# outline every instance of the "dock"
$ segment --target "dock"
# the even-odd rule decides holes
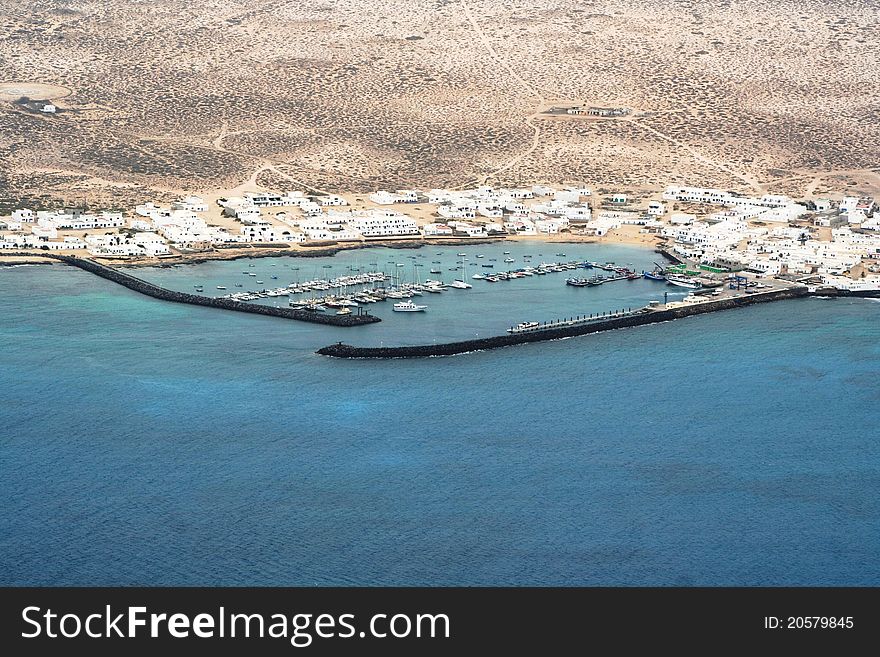
[[[794,286],[765,292],[758,292],[748,295],[701,301],[671,307],[651,306],[635,311],[612,313],[606,316],[562,320],[541,325],[533,330],[523,330],[493,337],[440,344],[391,347],[356,347],[341,342],[321,348],[317,353],[321,355],[343,358],[370,359],[414,358],[455,355],[535,342],[554,340],[619,329],[670,321],[696,315],[738,308],[756,304],[807,297],[812,294],[806,286]]]

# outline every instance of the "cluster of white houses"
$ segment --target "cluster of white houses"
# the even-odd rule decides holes
[[[497,235],[551,235],[566,231],[576,234],[601,236],[618,227],[631,224],[662,237],[681,255],[708,264],[747,269],[768,274],[847,274],[866,258],[880,258],[880,212],[872,198],[846,197],[838,202],[822,200],[801,204],[783,195],[744,196],[723,190],[674,186],[666,189],[661,200],[651,200],[635,209],[624,194],[608,195],[600,201],[587,188],[535,186],[524,188],[496,188],[485,186],[461,190],[380,190],[368,196],[374,207],[353,210],[342,196],[255,192],[217,200],[225,216],[235,220],[233,229],[209,224],[203,216],[210,208],[202,198],[192,195],[164,206],[147,203],[137,206],[129,219],[119,212],[47,211],[17,210],[0,222],[0,249],[87,250],[93,255],[106,257],[161,256],[182,250],[251,243],[296,243],[420,237],[479,237]],[[411,216],[390,206],[398,204],[433,205],[433,221],[420,225]],[[677,204],[684,204],[697,211],[690,214],[678,211]]]
[[[669,187],[664,194],[665,200],[719,206],[724,207],[698,221],[694,215],[673,214],[661,231],[679,254],[702,263],[753,271],[769,275],[792,274],[818,274],[832,276],[848,274],[867,258],[880,260],[880,212],[875,212],[875,201],[869,198],[845,197],[837,203],[827,200],[819,200],[810,204],[796,203],[786,196],[766,195],[759,198],[742,196],[715,189]],[[818,239],[818,228],[830,228],[830,238]]]

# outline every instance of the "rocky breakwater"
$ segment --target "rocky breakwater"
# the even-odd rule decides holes
[[[679,319],[691,316],[774,301],[804,297],[810,295],[806,287],[793,287],[785,289],[709,301],[666,309],[661,307],[619,317],[613,317],[575,325],[541,328],[530,331],[487,338],[440,344],[391,347],[359,347],[338,343],[321,348],[317,353],[322,355],[344,358],[411,358],[452,355],[498,348],[520,344],[560,339],[622,328],[626,328]]]
[[[216,298],[180,292],[164,288],[114,268],[106,266],[89,259],[55,255],[49,257],[84,270],[145,295],[162,300],[234,311],[292,319],[306,322],[345,327],[363,325],[382,321],[378,317],[365,313],[354,313],[346,315],[325,314],[292,308],[281,308],[250,303],[223,298]]]

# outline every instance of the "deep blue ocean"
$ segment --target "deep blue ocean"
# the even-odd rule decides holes
[[[382,361],[343,361],[316,356],[315,349],[338,340],[359,344],[421,343],[501,333],[513,323],[642,305],[674,289],[647,280],[580,289],[566,287],[563,273],[493,284],[473,280],[474,289],[424,296],[428,313],[403,315],[390,312],[390,304],[370,306],[385,322],[345,329],[155,301],[73,268],[57,265],[0,270],[0,585],[880,585],[880,303],[866,300],[799,300],[763,305],[655,325],[447,358]],[[252,271],[269,287],[376,263],[424,279],[436,259],[448,281],[460,250],[468,252],[469,275],[479,270],[476,253],[503,269],[503,249],[537,262],[578,257],[651,268],[655,253],[622,246],[522,244],[349,252],[332,258],[244,260],[138,271],[144,277],[190,292],[193,284],[254,287]]]

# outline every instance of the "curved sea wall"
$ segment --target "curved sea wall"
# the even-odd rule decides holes
[[[359,347],[338,343],[320,349],[317,353],[322,355],[345,358],[410,358],[453,355],[514,345],[560,339],[622,328],[632,327],[678,319],[690,316],[767,302],[804,297],[810,295],[806,287],[798,287],[733,298],[723,299],[669,309],[653,310],[644,313],[596,321],[590,323],[542,329],[526,332],[451,343],[413,346],[387,347]]]
[[[209,297],[169,290],[116,269],[98,263],[93,260],[47,253],[44,257],[53,259],[79,268],[132,290],[151,297],[167,301],[190,304],[240,312],[286,318],[313,323],[338,326],[356,326],[382,321],[377,317],[369,314],[329,315],[290,308],[280,308],[243,302],[230,299]]]

